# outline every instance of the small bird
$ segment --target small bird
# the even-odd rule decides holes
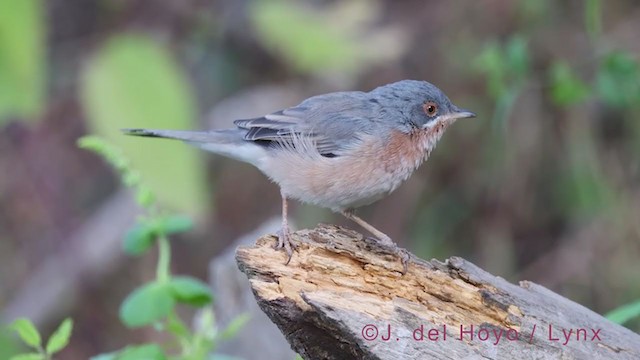
[[[425,81],[404,80],[379,87],[369,92],[354,91],[329,93],[308,98],[298,105],[260,117],[233,121],[237,128],[206,131],[192,131],[137,129],[122,129],[128,135],[177,139],[209,151],[254,165],[280,187],[282,199],[282,224],[276,248],[283,248],[288,256],[287,265],[291,259],[293,246],[287,220],[288,202],[290,198],[328,208],[352,220],[371,233],[384,244],[394,248],[401,258],[406,273],[408,254],[396,246],[389,237],[356,215],[354,209],[374,202],[391,193],[427,159],[448,126],[458,119],[475,117],[474,113],[456,107],[439,88]]]

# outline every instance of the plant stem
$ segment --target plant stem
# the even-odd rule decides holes
[[[171,251],[169,241],[165,235],[160,235],[158,239],[158,246],[159,251],[157,267],[156,276],[158,282],[165,282],[169,281],[170,277],[170,267]]]

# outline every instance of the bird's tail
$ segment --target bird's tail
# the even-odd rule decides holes
[[[244,140],[244,131],[240,129],[230,129],[206,131],[161,130],[151,129],[122,129],[122,132],[127,135],[146,137],[164,138],[180,140],[208,151],[249,163],[258,166],[265,155],[265,149],[251,141]]]

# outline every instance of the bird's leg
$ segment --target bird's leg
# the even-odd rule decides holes
[[[341,212],[347,218],[355,222],[363,228],[372,234],[384,244],[390,246],[395,246],[395,244],[388,235],[385,234],[374,227],[356,215],[353,209],[348,209]]]
[[[383,244],[392,248],[401,259],[403,267],[403,274],[407,272],[408,268],[408,263],[410,259],[410,255],[407,250],[399,247],[394,243],[390,237],[377,229],[356,215],[353,209],[347,209],[342,211],[342,214],[347,218],[353,221],[372,234]]]
[[[283,192],[282,197],[282,225],[281,229],[278,233],[278,244],[274,247],[277,249],[284,249],[288,256],[287,260],[285,265],[288,265],[292,257],[293,251],[295,247],[291,242],[291,237],[290,230],[288,224],[288,200],[285,194]]]

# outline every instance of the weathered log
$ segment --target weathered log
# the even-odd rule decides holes
[[[353,231],[334,226],[323,225],[313,230],[302,230],[292,234],[297,248],[290,263],[285,266],[286,256],[282,251],[274,250],[275,236],[261,237],[254,246],[238,248],[235,256],[240,269],[248,277],[259,306],[281,330],[293,348],[305,359],[588,359],[640,359],[640,335],[609,321],[592,311],[537,284],[524,281],[518,286],[490,274],[461,258],[453,257],[444,262],[413,259],[406,274],[402,274],[402,264],[390,249],[381,248],[377,243]]]

